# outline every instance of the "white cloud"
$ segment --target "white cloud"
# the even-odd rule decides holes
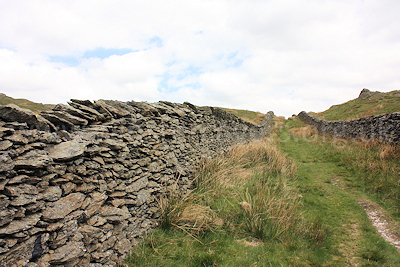
[[[0,90],[10,96],[27,98],[35,101],[49,103],[66,102],[69,98],[108,99],[150,101],[166,100],[177,102],[189,101],[199,105],[211,105],[256,110],[264,112],[271,110],[278,114],[289,116],[302,110],[322,111],[330,106],[357,97],[362,88],[385,91],[400,89],[400,22],[398,18],[400,7],[399,1],[382,0],[346,1],[261,1],[257,0],[175,1],[48,1],[42,0],[20,1],[4,0],[0,4]],[[107,58],[81,58],[85,53],[99,48],[130,49],[134,52],[119,56],[113,55]],[[69,66],[60,62],[50,62],[52,57],[69,57],[76,60],[76,66]]]

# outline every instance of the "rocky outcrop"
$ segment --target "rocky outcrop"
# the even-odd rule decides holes
[[[364,88],[360,93],[359,98],[358,96],[357,100],[364,99],[370,99],[372,97],[378,96],[382,96],[385,94],[380,92],[375,91],[371,91],[368,89]]]
[[[400,113],[398,112],[389,114],[372,116],[349,121],[328,121],[317,118],[303,111],[298,116],[305,121],[317,128],[320,132],[337,137],[349,138],[364,141],[369,141],[373,140],[390,143],[400,143]]]
[[[53,110],[37,115],[12,105],[0,106],[0,266],[87,266],[116,265],[128,252],[137,239],[158,223],[157,199],[162,190],[177,187],[183,193],[191,189],[196,167],[201,160],[225,151],[234,144],[261,137],[269,128],[274,113],[268,113],[261,127],[248,123],[221,109],[208,107],[197,107],[189,103],[177,104],[166,102],[150,103],[142,102],[94,101],[71,100],[68,105],[56,105]]]

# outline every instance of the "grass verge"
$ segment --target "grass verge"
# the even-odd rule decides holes
[[[325,242],[327,231],[321,224],[321,217],[308,215],[303,206],[303,197],[297,188],[295,176],[296,166],[293,161],[284,156],[274,144],[272,138],[234,146],[229,152],[202,165],[197,175],[195,189],[187,195],[181,196],[175,192],[163,192],[159,201],[161,215],[159,223],[160,227],[148,234],[132,252],[125,262],[130,266],[321,266],[331,258],[326,252]]]
[[[398,251],[381,237],[368,219],[367,214],[357,201],[361,199],[373,199],[389,210],[394,214],[397,209],[397,187],[393,186],[399,181],[397,149],[387,145],[373,143],[365,144],[320,135],[298,119],[290,119],[279,133],[280,146],[289,156],[298,162],[297,180],[304,204],[311,214],[320,214],[322,219],[321,223],[330,230],[325,242],[329,245],[329,252],[333,257],[331,265],[338,266],[400,266],[400,259]]]

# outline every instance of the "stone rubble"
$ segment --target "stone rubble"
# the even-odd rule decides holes
[[[150,103],[144,102],[124,102],[104,100],[93,101],[72,99],[68,105],[57,104],[52,110],[36,114],[13,105],[0,106],[0,266],[114,266],[129,253],[130,248],[150,229],[157,225],[157,199],[161,191],[177,187],[182,194],[191,189],[195,171],[200,161],[225,151],[234,144],[262,137],[269,128],[274,114],[270,111],[260,127],[249,123],[221,109],[209,107],[197,107],[189,103],[179,104],[167,102]]]

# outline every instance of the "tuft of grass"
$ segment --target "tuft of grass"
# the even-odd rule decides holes
[[[298,235],[298,231],[301,226],[299,223],[301,215],[298,211],[300,203],[300,195],[293,192],[293,188],[288,186],[285,179],[280,179],[276,181],[267,177],[267,179],[261,179],[257,184],[252,187],[247,189],[243,197],[243,201],[239,203],[242,209],[245,226],[246,230],[255,237],[265,242],[269,240],[280,239],[287,236],[294,230]]]

